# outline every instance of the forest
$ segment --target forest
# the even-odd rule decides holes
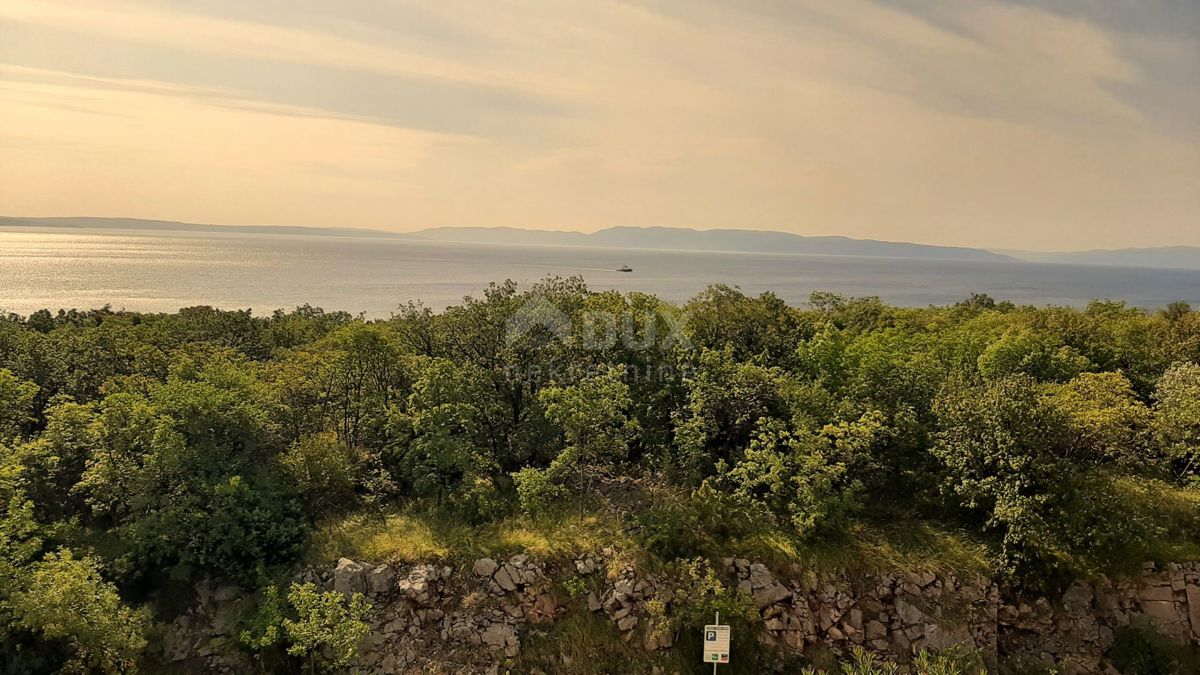
[[[1148,560],[1200,559],[1200,315],[1181,302],[1153,312],[1099,300],[1083,308],[1018,306],[979,294],[945,307],[906,308],[819,292],[803,307],[717,285],[679,306],[645,294],[590,291],[579,278],[549,278],[532,285],[503,282],[442,312],[407,303],[382,321],[306,306],[265,316],[198,306],[160,315],[101,309],[0,317],[0,660],[8,672],[129,671],[145,665],[158,626],[179,611],[181,590],[203,578],[236,582],[262,599],[260,611],[247,618],[242,649],[335,666],[353,649],[356,607],[306,586],[280,583],[299,567],[348,555],[456,560],[509,548],[566,551],[617,542],[663,564],[747,554],[811,565],[891,565],[915,558],[984,570],[1014,589],[1044,590],[1090,574],[1126,574]]]

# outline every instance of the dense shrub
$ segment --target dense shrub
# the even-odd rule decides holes
[[[1135,569],[1145,559],[1194,555],[1200,548],[1195,477],[1200,474],[1200,315],[1179,304],[1157,314],[1102,300],[1084,309],[1019,307],[978,295],[950,308],[895,308],[874,299],[815,293],[808,308],[790,307],[769,293],[754,298],[728,287],[713,287],[679,308],[643,294],[593,293],[578,279],[553,278],[525,287],[506,281],[439,313],[410,304],[382,322],[304,307],[263,317],[199,306],[164,315],[92,310],[0,317],[0,627],[6,636],[3,657],[29,671],[61,668],[69,657],[103,668],[126,668],[140,644],[142,614],[132,608],[168,578],[183,583],[201,576],[248,582],[295,566],[311,533],[352,521],[388,527],[398,513],[438,515],[418,550],[450,555],[509,547],[531,541],[550,550],[568,550],[536,527],[572,496],[580,507],[575,534],[601,522],[605,538],[630,536],[661,564],[691,566],[697,620],[719,605],[738,617],[738,602],[717,592],[696,560],[723,557],[733,548],[758,554],[823,551],[898,522],[983,543],[1010,584],[1037,589],[1078,574]],[[248,628],[247,644],[342,656],[351,637],[329,627],[349,609],[300,590],[289,606],[279,597],[274,630]],[[92,607],[68,607],[46,575],[91,593]],[[49,610],[20,612],[11,599]],[[105,621],[120,616],[128,632]]]

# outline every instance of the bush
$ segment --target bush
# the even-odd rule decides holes
[[[1125,675],[1181,675],[1200,672],[1200,657],[1195,649],[1175,642],[1151,628],[1141,625],[1134,625],[1116,630],[1113,644],[1106,655],[1117,669]]]
[[[1045,402],[1036,383],[1026,375],[1003,378],[975,386],[953,386],[938,397],[935,410],[941,428],[931,452],[943,463],[948,491],[956,495],[966,512],[983,517],[983,526],[999,535],[1001,569],[1030,586],[1052,585],[1064,572],[1064,549],[1066,545],[1056,533],[1061,510],[1075,486],[1076,468],[1062,456],[1067,436],[1065,421],[1059,411]]]
[[[338,442],[332,433],[302,438],[291,446],[280,458],[281,465],[302,499],[303,507],[313,521],[320,516],[353,504],[356,471],[350,449]]]
[[[370,626],[363,620],[370,606],[361,594],[356,593],[348,600],[336,591],[318,592],[313,584],[293,584],[287,598],[295,611],[297,619],[285,618],[282,622],[289,644],[287,651],[289,655],[306,657],[312,663],[324,668],[334,669],[346,667],[357,657],[359,643],[370,632]]]
[[[731,626],[731,664],[726,670],[730,673],[758,673],[764,670],[770,657],[756,637],[762,633],[761,619],[751,596],[737,587],[724,584],[709,562],[699,559],[677,561],[666,566],[665,575],[672,583],[670,590],[676,600],[669,610],[665,605],[649,606],[648,629],[654,633],[668,632],[674,636],[672,649],[675,653],[700,655],[702,651],[700,627],[713,622],[716,614],[720,614],[720,623]],[[689,660],[694,672],[708,672],[709,666]]]
[[[1200,493],[1189,489],[1179,488],[1160,480],[1097,471],[1079,480],[1075,497],[1056,525],[1063,529],[1063,537],[1072,552],[1083,558],[1088,572],[1097,571],[1110,574],[1126,574],[1135,572],[1145,560],[1175,556],[1171,548],[1182,543],[1196,544],[1200,525]]]
[[[980,655],[976,652],[952,648],[938,653],[921,650],[913,661],[910,672],[922,675],[986,675],[987,671]],[[849,660],[841,661],[834,672],[840,675],[897,675],[902,672],[900,666],[894,662],[881,659],[860,646],[852,648]],[[802,675],[832,675],[825,668],[807,667],[802,671]]]
[[[642,547],[664,560],[702,557],[714,559],[728,554],[731,543],[747,538],[759,528],[767,516],[762,508],[718,490],[707,482],[685,498],[666,498],[654,508],[642,511],[637,516],[637,539]]]
[[[780,420],[763,421],[743,458],[728,472],[720,477],[721,484],[739,498],[762,505],[803,537],[844,529],[853,515],[863,509],[864,479],[874,466],[873,458],[888,433],[882,413],[870,412],[855,421],[827,425],[815,434],[803,429],[791,431]]]
[[[566,496],[567,492],[566,488],[552,476],[549,469],[540,470],[532,467],[525,467],[513,474],[521,510],[529,515],[537,515],[547,510],[552,503]]]

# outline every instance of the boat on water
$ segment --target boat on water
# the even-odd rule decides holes
[[[617,269],[616,271],[620,272],[629,273],[633,272],[633,268],[630,267],[626,265],[623,265]]]

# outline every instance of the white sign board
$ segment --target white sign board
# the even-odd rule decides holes
[[[705,625],[703,631],[703,651],[705,663],[722,664],[728,664],[730,653],[730,627],[726,625]]]

